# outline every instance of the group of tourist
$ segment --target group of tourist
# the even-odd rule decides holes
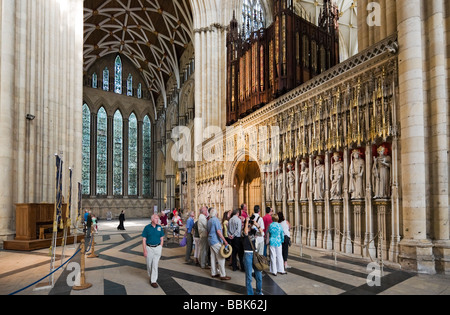
[[[253,215],[249,216],[246,204],[242,204],[240,208],[232,211],[226,211],[223,215],[222,220],[219,219],[217,210],[213,208],[202,207],[196,221],[195,212],[191,211],[187,214],[185,240],[186,252],[185,259],[186,263],[194,263],[204,269],[211,267],[211,277],[226,281],[232,279],[227,274],[226,263],[227,259],[233,271],[239,270],[245,273],[245,281],[248,296],[254,294],[252,283],[254,276],[256,280],[256,295],[262,295],[262,272],[253,267],[253,252],[270,257],[270,273],[274,276],[286,274],[288,250],[290,243],[290,223],[284,219],[283,213],[274,213],[270,207],[266,208],[266,216],[260,216],[260,207],[255,205]],[[143,240],[143,252],[147,262],[147,268],[151,286],[158,289],[158,265],[164,244],[165,233],[163,225],[168,225],[163,215],[153,214],[150,225],[146,226],[142,234]],[[170,219],[182,222],[181,219],[175,211]],[[230,245],[232,254],[229,258],[224,252],[229,252]],[[190,259],[193,253],[194,260]]]

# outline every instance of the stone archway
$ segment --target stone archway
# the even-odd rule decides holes
[[[249,214],[253,213],[254,206],[258,205],[262,208],[262,186],[261,169],[258,163],[250,158],[246,153],[245,158],[236,159],[230,171],[228,179],[230,189],[231,205],[233,209],[238,208],[243,203],[247,204]]]

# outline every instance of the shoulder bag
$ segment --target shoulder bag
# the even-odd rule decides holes
[[[268,258],[264,256],[257,253],[254,247],[253,243],[248,235],[247,236],[250,242],[251,246],[253,250],[253,264],[256,269],[260,271],[268,271],[270,267],[269,266],[269,262]]]

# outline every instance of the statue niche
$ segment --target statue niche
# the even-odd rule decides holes
[[[330,173],[331,188],[330,190],[331,200],[341,200],[343,197],[343,193],[342,189],[344,177],[344,167],[343,162],[339,153],[336,151],[333,155],[331,168]]]
[[[372,172],[372,183],[374,191],[374,199],[386,199],[390,198],[391,194],[391,188],[390,190],[391,182],[391,178],[390,174],[391,168],[391,157],[387,155],[388,149],[383,146],[381,146],[377,149],[378,157],[374,157]]]
[[[364,199],[365,195],[364,190],[365,183],[364,179],[365,173],[365,161],[361,157],[361,152],[358,150],[354,150],[352,153],[352,158],[349,172],[350,178],[349,191],[351,195],[351,199],[355,200],[358,199]]]

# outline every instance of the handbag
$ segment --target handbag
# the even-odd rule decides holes
[[[180,242],[180,246],[182,247],[186,246],[187,242],[187,239],[185,235],[182,240]]]
[[[256,269],[260,271],[268,271],[270,267],[269,266],[269,262],[268,258],[264,256],[257,253],[251,240],[249,236],[247,236],[250,242],[251,246],[253,250],[253,264]]]

